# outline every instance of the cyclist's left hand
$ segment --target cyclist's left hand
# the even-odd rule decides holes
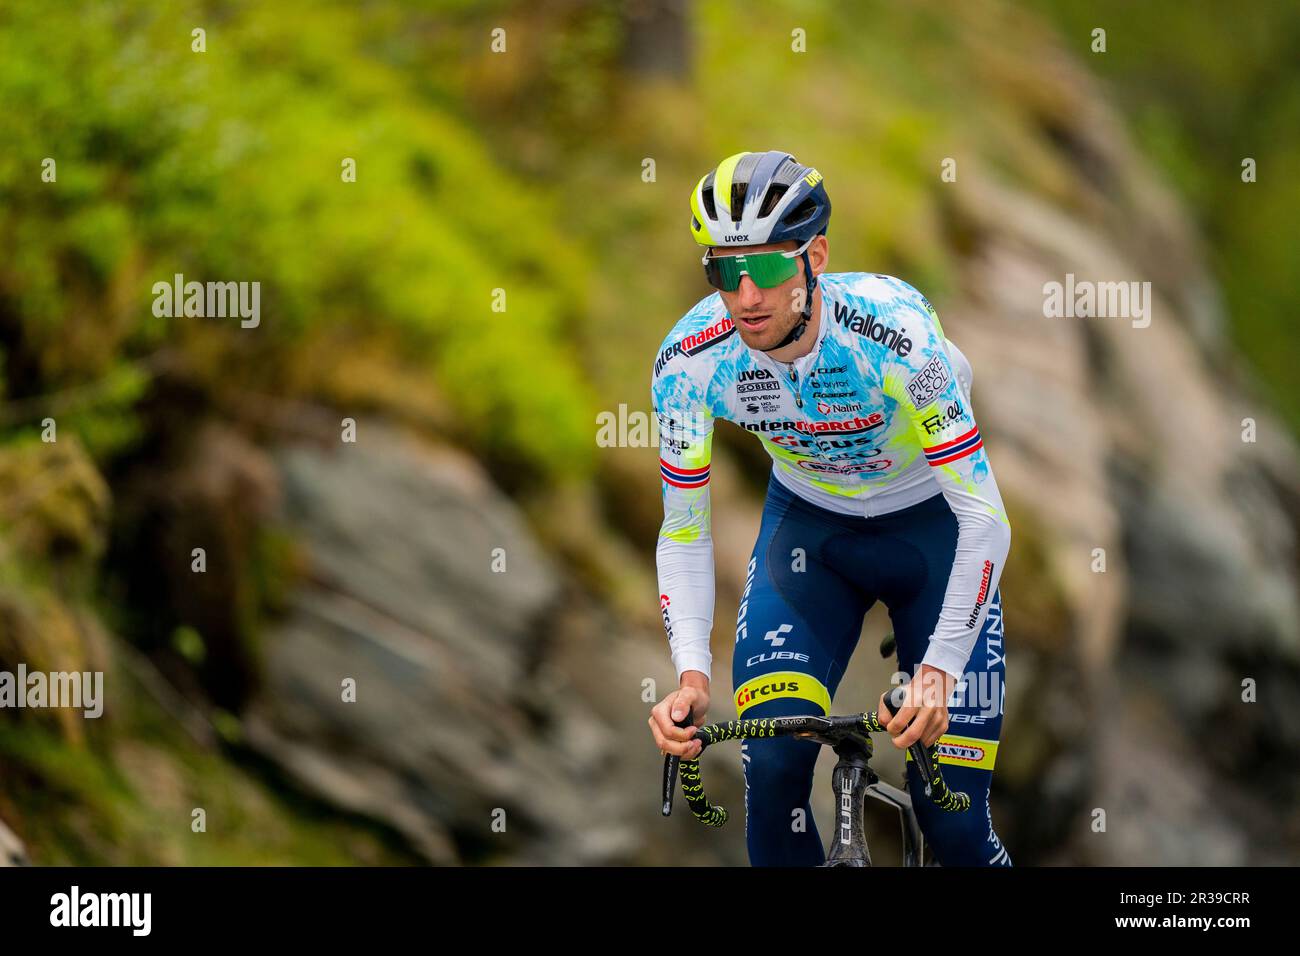
[[[927,748],[935,743],[947,730],[949,721],[947,702],[956,684],[956,678],[937,668],[922,664],[913,679],[907,684],[905,704],[886,725],[896,747],[904,750],[919,739]],[[886,715],[885,696],[881,696],[877,712]]]

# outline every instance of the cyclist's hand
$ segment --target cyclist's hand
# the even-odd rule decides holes
[[[652,709],[649,724],[656,745],[662,753],[675,755],[690,759],[697,757],[702,749],[702,745],[693,739],[696,727],[703,725],[709,705],[709,681],[701,672],[688,671],[682,674],[682,686],[668,695]],[[685,728],[677,727],[675,722],[684,719],[689,712],[693,717],[693,725]]]
[[[913,680],[905,686],[906,696],[904,705],[886,726],[892,737],[894,746],[900,749],[906,749],[919,740],[927,747],[935,743],[947,730],[949,721],[947,702],[956,683],[956,678],[937,668],[922,664]],[[877,712],[884,716],[889,712],[882,694]]]

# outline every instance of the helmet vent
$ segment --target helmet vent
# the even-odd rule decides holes
[[[714,176],[711,172],[706,178],[701,187],[703,205],[706,216],[709,220],[717,220],[718,217],[714,195]]]
[[[781,165],[772,177],[774,182],[789,185],[793,184],[800,176],[800,174],[805,168],[791,158],[787,158]]]
[[[777,183],[769,187],[759,212],[759,218],[763,218],[770,215],[780,200],[787,193],[789,186]]]
[[[816,215],[818,207],[816,201],[810,196],[796,206],[783,220],[783,224],[787,226],[796,226],[810,219]]]
[[[733,222],[740,223],[743,213],[743,209],[749,183],[747,182],[733,182],[731,192],[730,205]]]

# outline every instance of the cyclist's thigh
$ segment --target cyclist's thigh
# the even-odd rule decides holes
[[[940,615],[955,552],[957,524],[950,511],[931,507],[929,502],[925,513],[894,534],[893,553],[898,556],[892,567],[905,569],[909,579],[889,581],[883,591],[894,628],[899,669],[911,678],[923,658]],[[997,741],[1001,725],[1005,669],[1000,591],[994,591],[985,621],[949,702],[949,736]]]
[[[747,571],[746,587],[739,610],[733,661],[734,704],[740,717],[755,718],[825,713],[857,639],[866,607],[865,600],[822,559],[822,544],[834,527],[822,523],[816,514],[777,495],[770,496],[760,531]],[[819,744],[788,738],[752,738],[741,745],[746,787],[747,844],[753,865],[815,865],[825,859],[809,802]]]
[[[778,486],[770,491],[760,530],[747,570],[746,583],[738,613],[733,663],[733,685],[738,716],[746,717],[784,715],[800,713],[826,713],[860,633],[862,621],[870,601],[825,560],[825,544],[841,530]]]

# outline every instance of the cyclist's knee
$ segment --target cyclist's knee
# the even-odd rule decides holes
[[[767,806],[790,808],[803,806],[808,798],[819,747],[815,742],[788,737],[770,738],[755,737],[745,741],[742,751],[751,812]],[[746,719],[825,713],[821,703],[797,697],[788,696],[769,699],[741,708]]]
[[[932,848],[936,861],[943,866],[1008,866],[1012,864],[1009,854],[994,830],[988,798],[988,780],[974,780],[968,770],[943,766],[945,778],[952,790],[968,792],[973,804],[964,812],[947,812],[933,805],[925,798],[916,769],[909,766],[909,779],[914,807],[925,838]]]
[[[933,850],[935,859],[943,866],[1010,866],[1010,858],[988,819],[987,803],[976,803],[962,813],[949,813],[932,808],[934,812],[922,815],[922,829]]]
[[[763,788],[758,795],[761,799],[766,793],[779,791],[784,795],[791,794],[802,795],[797,804],[802,804],[807,798],[818,753],[818,744],[788,737],[773,739],[753,739],[746,741],[742,752],[749,786]]]

